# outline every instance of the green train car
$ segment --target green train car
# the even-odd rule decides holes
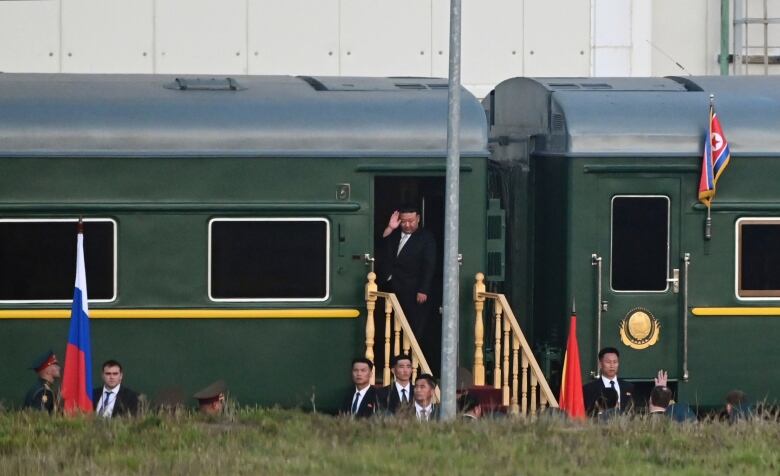
[[[501,83],[484,101],[490,128],[492,190],[507,210],[507,254],[505,292],[512,297],[527,334],[531,335],[547,367],[554,370],[565,340],[573,299],[578,313],[578,334],[585,379],[597,370],[597,348],[612,345],[621,351],[621,376],[640,383],[647,392],[657,369],[667,369],[680,399],[700,408],[722,406],[724,396],[730,389],[741,388],[757,401],[774,401],[780,394],[780,305],[780,188],[780,77],[674,77],[666,78],[514,78]],[[731,149],[731,163],[720,178],[712,209],[711,237],[705,237],[706,208],[697,200],[710,94]]]
[[[219,378],[226,379],[231,396],[241,404],[276,405],[334,411],[349,383],[350,360],[364,353],[366,261],[393,210],[406,202],[422,206],[423,222],[442,241],[446,151],[447,83],[442,79],[385,78],[246,77],[207,79],[146,76],[1,74],[0,79],[0,346],[2,353],[0,397],[6,406],[17,406],[35,377],[28,367],[37,354],[51,348],[63,358],[75,269],[75,220],[84,217],[94,383],[100,383],[100,362],[113,357],[125,365],[125,383],[156,401],[191,401],[192,392]],[[468,296],[474,274],[484,268],[488,154],[485,115],[480,103],[464,90],[461,139],[464,199],[462,207],[463,293]],[[462,313],[466,321],[473,307],[466,301]]]
[[[25,367],[44,349],[64,350],[75,263],[75,220],[84,216],[95,383],[103,360],[114,357],[124,363],[126,383],[156,401],[186,397],[216,378],[224,378],[238,403],[335,410],[349,382],[349,360],[364,353],[365,317],[364,287],[370,258],[379,255],[381,234],[393,209],[410,202],[421,206],[424,224],[443,245],[447,81],[416,78],[250,77],[215,79],[137,76],[2,74],[0,78],[0,342],[5,360],[0,372],[0,399],[8,406],[17,406],[34,375]],[[775,181],[780,174],[780,80],[769,77],[672,77],[668,78],[514,78],[501,83],[481,104],[465,91],[462,105],[460,366],[470,369],[474,353],[472,286],[476,272],[487,274],[488,290],[506,294],[554,389],[572,305],[576,301],[584,378],[596,371],[596,349],[609,345],[621,349],[621,374],[647,392],[657,369],[667,369],[678,398],[702,409],[720,405],[725,392],[738,387],[757,399],[778,397],[780,318],[780,205]],[[706,208],[696,198],[711,93],[730,146],[732,161],[721,177],[712,209],[711,236],[705,237]],[[423,344],[428,360],[437,367],[438,335]]]

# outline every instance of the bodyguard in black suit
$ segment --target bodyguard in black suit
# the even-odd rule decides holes
[[[407,354],[394,355],[391,361],[394,379],[386,386],[379,390],[379,397],[383,410],[390,415],[394,415],[404,413],[410,413],[414,396],[414,386],[411,381],[412,369],[412,363],[411,356]]]
[[[435,272],[436,258],[436,244],[433,236],[429,231],[419,228],[420,216],[415,207],[405,207],[393,213],[383,234],[385,246],[384,274],[380,284],[383,288],[395,293],[418,341],[422,340],[430,315],[432,283]]]
[[[354,418],[365,418],[372,417],[380,411],[380,401],[377,390],[370,385],[370,379],[373,368],[373,363],[369,360],[365,358],[358,358],[353,360],[352,365],[352,380],[354,385],[346,397],[341,407],[340,414],[344,415],[348,415]]]
[[[123,372],[121,364],[117,361],[113,360],[107,360],[102,367],[102,378],[105,386],[93,389],[93,403],[95,411],[97,415],[105,418],[109,418],[126,415],[136,415],[138,408],[138,394],[129,388],[122,384],[123,376]]]
[[[600,410],[605,410],[602,403],[608,401],[608,394],[607,389],[614,389],[618,396],[617,408],[622,412],[632,411],[634,406],[633,395],[634,389],[631,383],[617,377],[619,365],[619,353],[616,348],[606,347],[598,353],[601,377],[588,383],[583,386],[583,394],[585,403],[586,413],[590,415],[595,415]]]

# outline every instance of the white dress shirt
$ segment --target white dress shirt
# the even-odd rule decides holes
[[[121,386],[121,384],[112,389],[108,389],[105,385],[102,392],[100,396],[100,401],[96,411],[99,416],[106,418],[111,418],[116,401],[117,395]],[[106,401],[106,392],[112,392],[109,396],[108,401]]]
[[[407,402],[412,400],[411,388],[411,384],[409,382],[405,387],[396,382],[395,381],[395,386],[398,394],[399,400],[399,402],[403,402],[403,396],[402,389],[406,390],[406,394]]]
[[[411,235],[411,234],[406,233],[402,232],[401,235],[397,252],[397,256],[400,253],[402,249],[405,245]]]
[[[356,393],[360,394],[357,398],[357,403],[355,406],[354,401],[354,395],[351,405],[355,407],[356,411],[355,410],[356,414],[359,409],[363,399],[370,385],[365,386],[362,390],[355,388]]]
[[[417,419],[421,421],[427,421],[431,419],[432,415],[432,410],[433,404],[429,403],[426,407],[423,407],[416,402],[414,402]]]

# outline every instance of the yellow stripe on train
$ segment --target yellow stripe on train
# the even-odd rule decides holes
[[[359,309],[310,309],[300,308],[298,309],[93,309],[89,311],[90,319],[213,319],[217,318],[228,319],[285,319],[348,318],[357,318],[360,314]],[[64,319],[70,317],[71,309],[5,309],[0,311],[0,319]]]
[[[696,307],[691,310],[693,315],[705,317],[712,316],[776,316],[780,317],[780,307]]]

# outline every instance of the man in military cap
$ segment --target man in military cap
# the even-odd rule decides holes
[[[53,385],[55,380],[61,378],[61,368],[55,354],[50,350],[42,355],[34,361],[31,367],[38,375],[38,382],[27,392],[24,403],[24,408],[29,408],[42,411],[46,411],[51,414],[56,409],[56,395]]]
[[[223,380],[218,380],[194,394],[193,397],[198,400],[199,410],[202,413],[210,415],[216,415],[222,413],[225,403],[226,385]]]

